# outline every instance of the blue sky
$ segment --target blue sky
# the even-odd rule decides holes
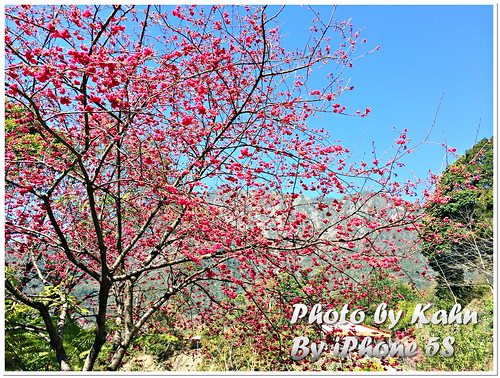
[[[392,129],[408,129],[408,135],[415,143],[425,138],[432,124],[443,93],[444,95],[437,119],[427,144],[422,145],[405,161],[408,178],[412,178],[412,171],[418,178],[425,178],[429,169],[438,174],[443,168],[446,161],[444,143],[457,149],[457,153],[462,154],[474,144],[477,130],[480,124],[477,140],[493,136],[493,7],[488,5],[479,6],[465,5],[424,6],[394,5],[381,6],[361,5],[352,6],[338,5],[335,15],[336,20],[351,19],[355,29],[364,28],[360,36],[367,39],[366,48],[370,49],[380,46],[380,50],[355,61],[354,67],[345,73],[356,90],[342,94],[338,102],[352,111],[369,107],[373,110],[367,118],[332,116],[316,121],[316,126],[327,128],[334,139],[339,139],[358,156],[370,153],[373,140],[379,154],[383,153],[397,136]],[[309,18],[304,18],[305,8],[298,6],[289,6],[280,18],[286,43],[290,47],[303,39],[310,22]],[[330,13],[331,6],[313,6],[326,16]],[[449,155],[448,163],[455,159]]]

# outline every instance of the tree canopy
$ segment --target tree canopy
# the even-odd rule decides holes
[[[492,286],[493,280],[493,192],[494,176],[493,157],[494,148],[493,138],[480,141],[453,163],[449,165],[437,181],[436,191],[430,196],[425,209],[424,229],[422,233],[423,245],[423,253],[430,259],[430,264],[437,273],[441,286],[461,299],[467,299],[470,288],[476,284],[486,284]]]
[[[280,7],[253,6],[209,7],[26,5],[6,8],[6,108],[9,124],[6,130],[6,270],[7,332],[27,332],[50,349],[60,370],[120,369],[132,344],[160,318],[168,318],[187,335],[218,321],[232,331],[244,327],[242,338],[252,339],[278,370],[291,365],[288,345],[292,332],[280,328],[296,302],[358,305],[367,297],[388,298],[396,295],[389,285],[377,285],[378,281],[406,275],[400,263],[416,251],[406,233],[415,231],[421,213],[410,200],[414,184],[394,181],[400,158],[410,152],[405,129],[394,142],[394,154],[386,161],[376,158],[350,163],[350,152],[323,129],[311,129],[309,119],[325,113],[348,115],[341,103],[342,92],[354,90],[344,77],[355,58],[365,55],[361,33],[350,22],[321,17],[313,11],[308,45],[288,50],[282,44],[279,23]],[[72,342],[76,325],[83,331],[78,352]],[[371,110],[367,109],[350,115],[365,117]]]

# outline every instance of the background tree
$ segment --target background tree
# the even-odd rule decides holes
[[[277,18],[283,8],[242,7],[80,6],[25,6],[6,8],[6,110],[15,126],[6,129],[6,296],[11,306],[24,305],[31,309],[30,316],[15,322],[16,331],[37,332],[50,346],[61,369],[118,369],[131,345],[154,315],[185,304],[185,313],[177,309],[179,327],[184,327],[189,310],[210,328],[210,317],[201,317],[214,308],[233,309],[232,300],[242,293],[254,304],[246,316],[272,328],[264,314],[272,304],[276,275],[306,269],[306,274],[322,268],[301,292],[305,299],[331,301],[334,291],[353,303],[364,296],[363,284],[379,278],[404,275],[399,263],[412,249],[396,247],[397,234],[414,231],[419,210],[408,201],[413,189],[411,184],[394,182],[392,172],[400,157],[410,152],[405,130],[396,142],[393,159],[348,165],[349,150],[329,140],[326,131],[308,128],[308,119],[324,112],[346,114],[346,109],[337,102],[342,92],[353,89],[342,80],[342,71],[350,66],[360,43],[359,34],[348,21],[321,18],[314,11],[309,44],[300,50],[288,51],[282,46]],[[76,361],[68,352],[70,329],[75,323],[92,335],[90,342],[83,342]],[[280,357],[288,353],[288,343],[278,342]],[[314,76],[321,78],[322,87],[312,87]],[[315,222],[307,211],[313,207],[318,214]],[[380,206],[373,206],[373,198],[383,199]],[[23,149],[24,140],[22,134],[31,134]],[[393,230],[390,241],[384,235]]]
[[[423,252],[429,259],[430,265],[437,272],[441,295],[449,290],[458,298],[463,301],[470,299],[471,289],[476,284],[493,286],[493,179],[493,138],[481,140],[451,165],[438,177],[436,190],[429,198],[425,210],[424,227],[421,236],[423,243]]]

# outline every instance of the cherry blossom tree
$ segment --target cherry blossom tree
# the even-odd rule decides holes
[[[32,308],[42,318],[40,325],[16,324],[40,335],[50,344],[62,371],[74,369],[65,348],[65,326],[70,318],[95,331],[82,370],[94,370],[105,345],[111,345],[111,356],[105,361],[107,370],[118,370],[130,346],[149,320],[176,302],[199,308],[202,313],[228,304],[241,294],[254,303],[245,316],[262,325],[284,278],[297,281],[296,273],[305,270],[292,302],[300,295],[311,301],[321,301],[326,290],[343,296],[353,305],[366,296],[378,278],[405,275],[399,262],[412,252],[411,247],[400,249],[397,242],[415,229],[419,208],[411,203],[412,185],[395,181],[393,173],[401,157],[410,152],[405,130],[397,139],[391,160],[352,161],[349,150],[330,139],[327,132],[307,126],[310,120],[323,114],[350,115],[340,100],[341,93],[354,89],[342,77],[355,58],[371,51],[357,50],[364,40],[349,21],[338,21],[309,12],[313,19],[309,44],[291,52],[283,47],[278,20],[283,8],[253,7],[69,6],[23,6],[6,8],[6,161],[6,299]],[[376,292],[382,297],[392,290],[378,288]],[[365,117],[370,108],[350,114]]]

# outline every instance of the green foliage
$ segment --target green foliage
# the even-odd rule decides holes
[[[33,155],[39,154],[42,147],[42,140],[41,135],[31,124],[19,124],[15,121],[22,115],[26,114],[26,111],[18,107],[15,107],[8,111],[5,118],[5,136],[6,134],[5,142],[16,155],[20,157],[24,153],[28,152],[28,154]],[[24,130],[24,128],[30,131],[27,134]]]
[[[35,331],[28,331],[20,325],[29,323],[32,328],[44,326],[42,320],[36,311],[27,306],[6,301],[5,310],[6,321],[5,338],[5,367],[6,371],[36,371],[57,370],[58,366],[55,356],[45,339],[43,333]]]
[[[375,311],[379,305],[383,302],[387,303],[387,309],[403,310],[403,315],[413,310],[414,305],[422,300],[422,294],[416,289],[409,284],[397,279],[386,277],[379,280],[372,281],[371,287],[366,289],[366,296],[356,303],[365,309],[366,319],[364,324],[371,325],[381,329],[386,329],[390,323],[387,319],[386,323],[379,324],[375,324],[373,318]],[[393,331],[405,329],[405,323],[399,322]],[[379,293],[387,293],[391,293],[382,297]]]
[[[154,333],[148,332],[138,337],[135,342],[133,348],[135,350],[139,350],[147,354],[156,356],[159,361],[165,361],[172,357],[176,351],[188,348],[188,343],[178,332]]]
[[[419,345],[425,346],[430,337],[437,337],[441,340],[448,336],[452,336],[456,339],[453,345],[454,351],[452,357],[444,357],[438,353],[431,357],[426,357],[416,364],[416,369],[424,371],[491,371],[493,368],[493,324],[494,320],[493,311],[494,306],[493,297],[489,290],[481,297],[475,299],[467,305],[467,309],[478,311],[478,316],[479,320],[478,324],[471,323],[467,324],[439,324],[435,325],[430,323],[421,328],[416,330],[416,338]],[[441,309],[448,309],[452,307],[454,303],[446,300],[439,300],[435,302],[435,307]]]
[[[471,279],[491,285],[493,254],[493,138],[482,140],[447,168],[438,181],[436,191],[426,205],[424,227],[421,234],[422,252],[429,260],[431,266],[438,275],[440,286],[438,296],[445,298],[450,290],[453,297],[465,304],[470,300]]]
[[[29,110],[14,106],[6,110],[5,123],[4,121],[5,141],[8,151],[13,153],[19,161],[23,161],[27,155],[31,156],[36,161],[44,161],[49,154],[56,152],[61,160],[63,153],[66,149],[62,143],[53,136],[43,132],[41,128],[37,126],[33,120],[33,116]]]
[[[5,333],[5,371],[59,371],[59,365],[56,360],[55,355],[47,341],[47,334],[43,330],[43,322],[38,312],[23,304],[16,303],[7,299],[5,309],[6,324]],[[93,330],[83,329],[76,320],[69,318],[65,325],[65,341],[64,345],[71,365],[77,369],[81,369],[86,356],[84,352],[91,347]]]
[[[76,320],[69,318],[65,326],[65,341],[64,345],[71,365],[75,370],[81,370],[85,361],[88,352],[94,340],[94,329],[85,329],[80,326]]]

